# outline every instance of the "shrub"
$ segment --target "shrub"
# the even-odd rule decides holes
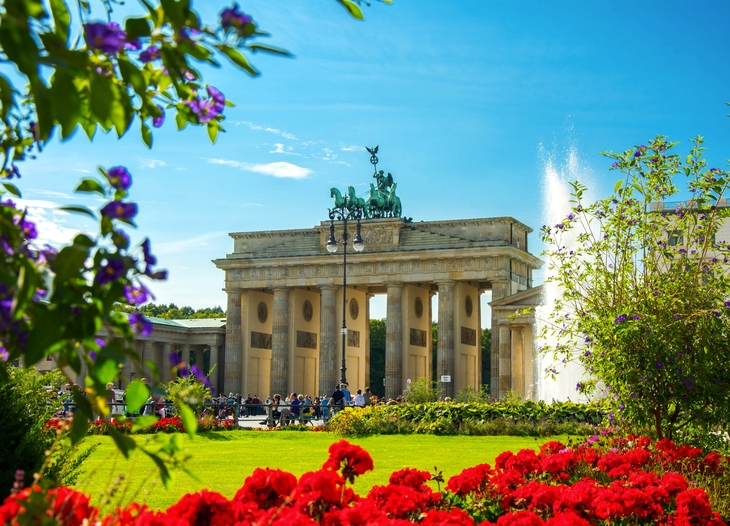
[[[203,410],[204,404],[206,400],[210,400],[211,396],[210,389],[201,382],[196,380],[195,376],[184,376],[176,379],[168,384],[168,393],[173,402],[174,411],[176,415],[181,415],[181,402],[185,404],[191,408],[196,416],[200,416]]]
[[[422,377],[407,386],[406,390],[403,396],[404,400],[409,403],[421,403],[434,402],[438,400],[440,391],[437,388],[437,383],[426,377]]]

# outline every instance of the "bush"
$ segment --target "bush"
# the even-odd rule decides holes
[[[427,377],[422,377],[408,385],[403,396],[404,400],[409,403],[421,403],[434,402],[438,400],[440,391],[437,388],[437,383],[431,380]]]
[[[46,428],[46,422],[62,407],[54,391],[45,389],[46,384],[60,374],[60,370],[41,377],[35,368],[17,368],[0,360],[0,374],[8,379],[0,384],[0,437],[2,437],[2,453],[0,457],[0,499],[7,496],[15,479],[16,470],[25,471],[25,483],[29,482],[40,469],[46,458],[45,452],[51,450],[56,436],[55,432]]]
[[[168,393],[173,402],[174,411],[176,415],[181,415],[181,402],[189,406],[198,417],[201,415],[205,401],[211,399],[210,389],[201,382],[196,380],[195,376],[184,376],[178,378],[168,384]]]

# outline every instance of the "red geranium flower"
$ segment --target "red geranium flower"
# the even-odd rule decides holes
[[[359,446],[351,444],[344,439],[330,445],[329,452],[329,458],[325,463],[323,467],[337,472],[341,466],[343,478],[353,484],[356,476],[361,475],[374,469],[372,458],[369,453]]]

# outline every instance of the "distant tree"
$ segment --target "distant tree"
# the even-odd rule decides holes
[[[198,319],[225,318],[226,315],[220,306],[210,308],[194,309],[188,306],[178,307],[173,303],[168,305],[164,304],[157,305],[153,303],[137,306],[125,306],[123,311],[131,313],[139,313],[149,317],[168,319]]]
[[[386,323],[384,319],[370,319],[370,383],[371,391],[378,396],[384,396],[384,389],[382,380],[385,376],[385,357],[386,335]]]

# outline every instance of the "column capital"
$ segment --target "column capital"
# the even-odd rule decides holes
[[[319,285],[317,288],[322,291],[325,290],[337,290],[341,288],[342,287],[341,283],[340,285],[334,284],[325,284],[323,285]]]
[[[402,282],[385,282],[384,285],[387,288],[402,288],[404,285],[404,283]]]

